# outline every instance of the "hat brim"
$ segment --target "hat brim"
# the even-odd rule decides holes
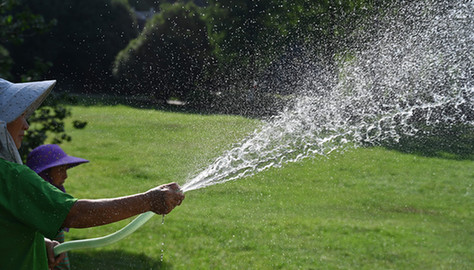
[[[24,83],[27,84],[31,84],[31,86],[29,85],[24,87],[37,87],[39,88],[38,93],[39,94],[35,100],[26,108],[24,112],[26,117],[28,118],[43,102],[50,93],[55,85],[56,84],[56,80],[51,80],[47,81],[43,81],[34,83]]]
[[[39,174],[40,173],[54,167],[66,165],[68,169],[79,165],[84,163],[88,163],[90,161],[88,160],[72,156],[66,156],[62,158],[48,164],[42,167],[36,168],[35,172]]]
[[[24,113],[25,113],[25,117],[29,117],[41,104],[51,91],[56,83],[56,80],[48,80],[46,81],[42,81],[22,83],[9,83],[8,89],[5,90],[7,93],[1,109],[0,107],[0,115],[5,119],[1,119],[8,123],[12,122]]]

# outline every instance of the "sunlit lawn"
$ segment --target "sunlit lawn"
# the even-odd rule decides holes
[[[474,162],[470,160],[453,160],[404,154],[379,148],[362,148],[334,154],[327,158],[318,157],[261,173],[251,177],[188,192],[186,200],[162,221],[162,217],[156,216],[129,237],[104,248],[74,251],[70,253],[72,269],[474,269]],[[258,121],[234,116],[199,115],[135,109],[123,106],[95,107],[77,107],[73,108],[73,118],[89,122],[84,130],[70,130],[73,140],[62,147],[70,154],[89,159],[90,163],[70,170],[66,186],[68,192],[79,198],[98,198],[120,196],[144,191],[157,185],[174,181],[182,184],[193,174],[258,126]],[[96,237],[112,233],[127,224],[129,220],[93,229],[72,229],[66,236],[68,240]]]

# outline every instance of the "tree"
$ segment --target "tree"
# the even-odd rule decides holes
[[[20,150],[20,155],[25,162],[28,154],[35,148],[45,143],[45,142],[49,137],[50,143],[59,144],[65,141],[71,141],[72,137],[66,133],[65,124],[65,119],[72,116],[71,109],[59,103],[68,97],[61,95],[57,95],[51,94],[39,108],[34,113],[28,120],[30,127],[22,143]],[[87,122],[78,120],[73,120],[73,127],[77,129],[82,129],[86,127]]]
[[[364,0],[320,1],[296,0],[292,1],[280,0],[210,0],[206,15],[206,20],[211,42],[215,49],[214,53],[221,64],[242,68],[251,65],[249,73],[253,74],[260,69],[264,69],[269,64],[294,46],[303,44],[327,56],[332,56],[336,54],[338,49],[343,50],[344,42],[349,42],[349,33],[358,27],[357,20],[371,10],[380,5],[377,1]]]
[[[24,39],[37,33],[44,32],[52,27],[55,22],[51,21],[47,23],[41,15],[33,14],[29,9],[22,6],[19,0],[2,0],[0,3],[0,77],[12,80],[13,78],[11,71],[14,65],[14,62],[7,45],[18,45],[22,43]]]
[[[20,5],[20,1],[12,0],[0,1],[0,77],[12,80],[12,78],[19,77],[21,81],[28,81],[41,80],[43,73],[51,67],[51,63],[42,61],[40,57],[35,57],[30,68],[26,73],[17,75],[11,73],[11,69],[14,63],[14,59],[10,57],[7,47],[19,46],[26,38],[45,31],[54,25],[54,21],[46,22],[41,15],[31,13],[29,9]],[[64,124],[64,119],[71,116],[71,110],[58,103],[58,99],[49,98],[33,115],[29,120],[31,127],[27,133],[22,144],[20,151],[21,155],[24,161],[28,153],[34,148],[44,143],[48,136],[53,134],[52,143],[60,143],[65,140],[68,141],[72,138],[65,133]],[[84,128],[87,122],[78,121],[74,121],[74,128]]]
[[[156,9],[154,10],[159,10],[159,8],[160,2],[164,2],[165,1],[151,0],[129,0],[130,5],[134,7],[137,10],[141,11],[148,10],[151,8]]]
[[[206,13],[206,19],[210,40],[214,48],[214,53],[220,65],[223,70],[234,69],[238,69],[241,76],[251,79],[261,67],[272,58],[274,53],[279,52],[284,43],[282,37],[278,24],[274,24],[271,20],[278,5],[278,1],[266,0],[259,1],[249,0],[240,1],[232,0],[211,0]]]
[[[131,41],[127,47],[118,54],[114,66],[114,74],[126,88],[122,90],[131,94],[138,93],[152,96],[159,100],[165,100],[174,97],[186,100],[188,94],[194,90],[202,75],[203,70],[209,58],[211,48],[208,41],[206,27],[198,7],[192,3],[186,4],[165,4],[161,6],[161,12],[153,17],[147,24],[139,37]]]
[[[29,0],[26,4],[31,11],[43,15],[46,21],[53,20],[57,22],[57,26],[46,32],[30,38],[25,38],[25,42],[20,46],[10,47],[11,54],[17,63],[14,68],[14,73],[23,73],[31,67],[31,59],[39,57],[54,64],[46,74],[47,77],[61,78],[61,87],[70,91],[89,92],[108,92],[112,77],[111,68],[116,54],[127,45],[129,41],[138,35],[137,25],[132,11],[126,0],[86,0],[82,1],[64,0]]]
[[[305,69],[319,66],[337,73],[337,63],[340,52],[345,52],[352,41],[350,33],[359,27],[357,21],[379,6],[378,1],[363,0],[321,1],[297,0],[293,1],[279,0],[210,0],[205,19],[207,24],[210,41],[214,49],[213,54],[217,60],[217,68],[210,73],[219,78],[214,87],[219,94],[220,104],[226,104],[225,97],[241,102],[229,102],[229,107],[242,104],[241,108],[234,108],[234,112],[247,113],[252,110],[256,113],[279,110],[276,108],[266,108],[278,104],[276,95],[291,95],[298,89],[297,83],[303,81],[302,76],[306,76]],[[294,70],[282,70],[281,66],[289,67],[293,65],[299,68]]]

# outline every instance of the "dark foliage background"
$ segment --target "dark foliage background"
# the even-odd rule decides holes
[[[369,44],[354,39],[358,35],[350,35],[361,27],[360,20],[390,11],[396,12],[396,6],[404,1],[345,0],[336,1],[282,0],[181,0],[177,1],[131,0],[0,0],[0,77],[16,82],[46,79],[58,79],[54,92],[65,98],[69,96],[108,96],[159,108],[171,100],[179,100],[183,109],[203,113],[228,113],[259,117],[273,115],[286,105],[301,80],[302,69],[319,65],[330,71],[337,69],[336,58],[355,44]],[[64,120],[72,114],[62,103],[52,98],[30,120],[32,128],[25,139],[23,153],[45,142],[46,136],[52,136],[55,143],[71,139],[64,128]],[[320,63],[306,62],[307,53],[319,57]],[[296,64],[300,66],[300,70],[279,68]],[[77,129],[85,127],[86,123],[76,122]]]

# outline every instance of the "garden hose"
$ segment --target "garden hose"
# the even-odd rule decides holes
[[[109,235],[97,238],[78,240],[71,241],[65,242],[61,244],[54,247],[54,252],[55,256],[70,250],[86,248],[93,248],[100,247],[111,244],[118,241],[132,233],[140,227],[156,214],[150,211],[140,215],[127,225],[118,231]]]

